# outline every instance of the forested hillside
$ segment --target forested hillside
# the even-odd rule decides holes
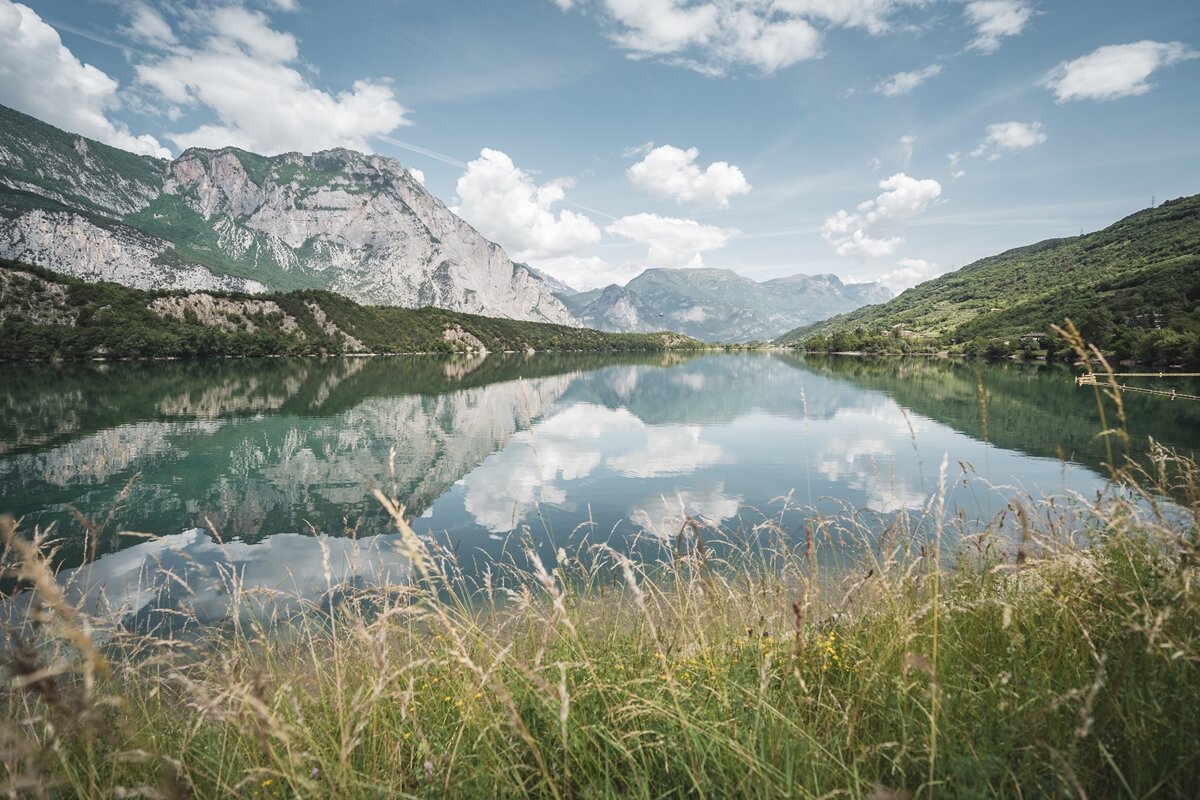
[[[700,346],[698,342],[675,334],[613,334],[561,325],[484,317],[434,308],[410,309],[362,305],[331,292],[312,290],[267,294],[143,291],[108,283],[91,283],[0,258],[0,360],[296,355],[359,352],[380,353],[555,350],[647,351]]]
[[[1076,238],[1050,240],[981,260],[909,290],[888,303],[865,308],[787,333],[778,341],[814,350],[904,352],[949,348],[998,356],[1018,351],[1062,353],[1065,345],[1050,329],[1070,317],[1089,340],[1116,356],[1154,363],[1200,362],[1200,196],[1191,196],[1134,214],[1103,230]]]

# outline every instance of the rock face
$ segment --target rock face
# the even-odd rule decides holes
[[[169,242],[117,223],[99,224],[87,216],[70,211],[49,211],[33,209],[9,219],[0,216],[0,256],[45,267],[89,281],[109,281],[141,289],[261,292],[267,288],[258,281],[215,273],[204,266],[179,260]]]
[[[396,160],[339,149],[306,156],[293,153],[268,158],[236,149],[188,150],[173,162],[137,156],[56,129],[27,116],[0,106],[0,254],[90,280],[110,280],[141,288],[254,291],[303,288],[329,289],[362,303],[414,307],[429,305],[488,316],[569,324],[579,324],[537,274],[511,261],[501,247],[485,239],[431,194]]]
[[[835,275],[796,275],[760,283],[724,269],[650,269],[623,286],[614,285],[578,294],[559,292],[559,296],[583,323],[601,330],[643,332],[671,329],[702,340],[730,342],[771,339],[793,328],[869,304],[884,302],[891,298],[890,291],[878,284],[843,284]]]

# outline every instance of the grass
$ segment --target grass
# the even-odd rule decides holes
[[[799,533],[768,519],[751,531],[726,531],[689,518],[656,557],[632,558],[587,535],[580,546],[544,563],[528,532],[512,540],[511,557],[478,580],[467,580],[456,553],[414,533],[395,498],[376,493],[394,520],[412,575],[386,586],[348,587],[326,569],[327,594],[314,600],[241,585],[236,571],[219,569],[232,609],[229,625],[181,636],[129,630],[70,606],[47,566],[47,532],[23,538],[12,519],[0,519],[5,564],[37,600],[32,618],[10,629],[0,757],[10,795],[98,797],[526,797],[1116,797],[1191,796],[1200,772],[1200,466],[1158,447],[1146,467],[1123,465],[1100,495],[1067,503],[1014,498],[1005,514],[970,531],[943,504],[950,475],[942,464],[941,490],[921,513],[883,518],[811,516]],[[1097,390],[1114,432],[1121,429],[1120,397]]]

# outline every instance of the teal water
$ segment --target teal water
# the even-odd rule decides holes
[[[833,512],[921,513],[937,488],[940,464],[948,461],[949,509],[967,519],[986,519],[1001,510],[1013,495],[1093,494],[1103,483],[1105,453],[1094,393],[1075,385],[1067,368],[1015,364],[977,365],[935,360],[811,358],[779,353],[618,356],[548,354],[445,361],[431,357],[9,366],[0,396],[0,510],[21,517],[24,530],[53,525],[61,542],[58,565],[67,570],[89,559],[77,513],[103,527],[89,581],[126,582],[153,560],[195,570],[219,560],[240,564],[244,578],[262,586],[316,587],[327,563],[367,581],[405,565],[392,550],[393,528],[371,493],[376,487],[404,502],[418,531],[445,538],[474,564],[487,563],[522,529],[548,554],[584,535],[627,546],[671,540],[687,514],[729,531],[747,531],[766,518],[780,518],[791,536],[809,512],[783,510],[803,506]],[[1150,437],[1191,452],[1200,450],[1200,404],[1145,396],[1126,398],[1134,446]],[[1196,384],[1177,381],[1177,389],[1198,394]]]

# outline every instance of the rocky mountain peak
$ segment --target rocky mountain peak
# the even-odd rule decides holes
[[[567,324],[578,323],[539,276],[511,261],[502,248],[484,238],[431,194],[395,159],[338,148],[305,155],[293,152],[267,157],[236,148],[191,148],[171,162],[137,156],[54,128],[31,117],[0,108],[0,254],[92,280],[117,280],[141,288],[175,287],[201,290],[327,288],[363,303],[405,306],[432,305],[475,314]],[[26,197],[18,198],[14,191],[45,199],[55,214],[34,216]]]

